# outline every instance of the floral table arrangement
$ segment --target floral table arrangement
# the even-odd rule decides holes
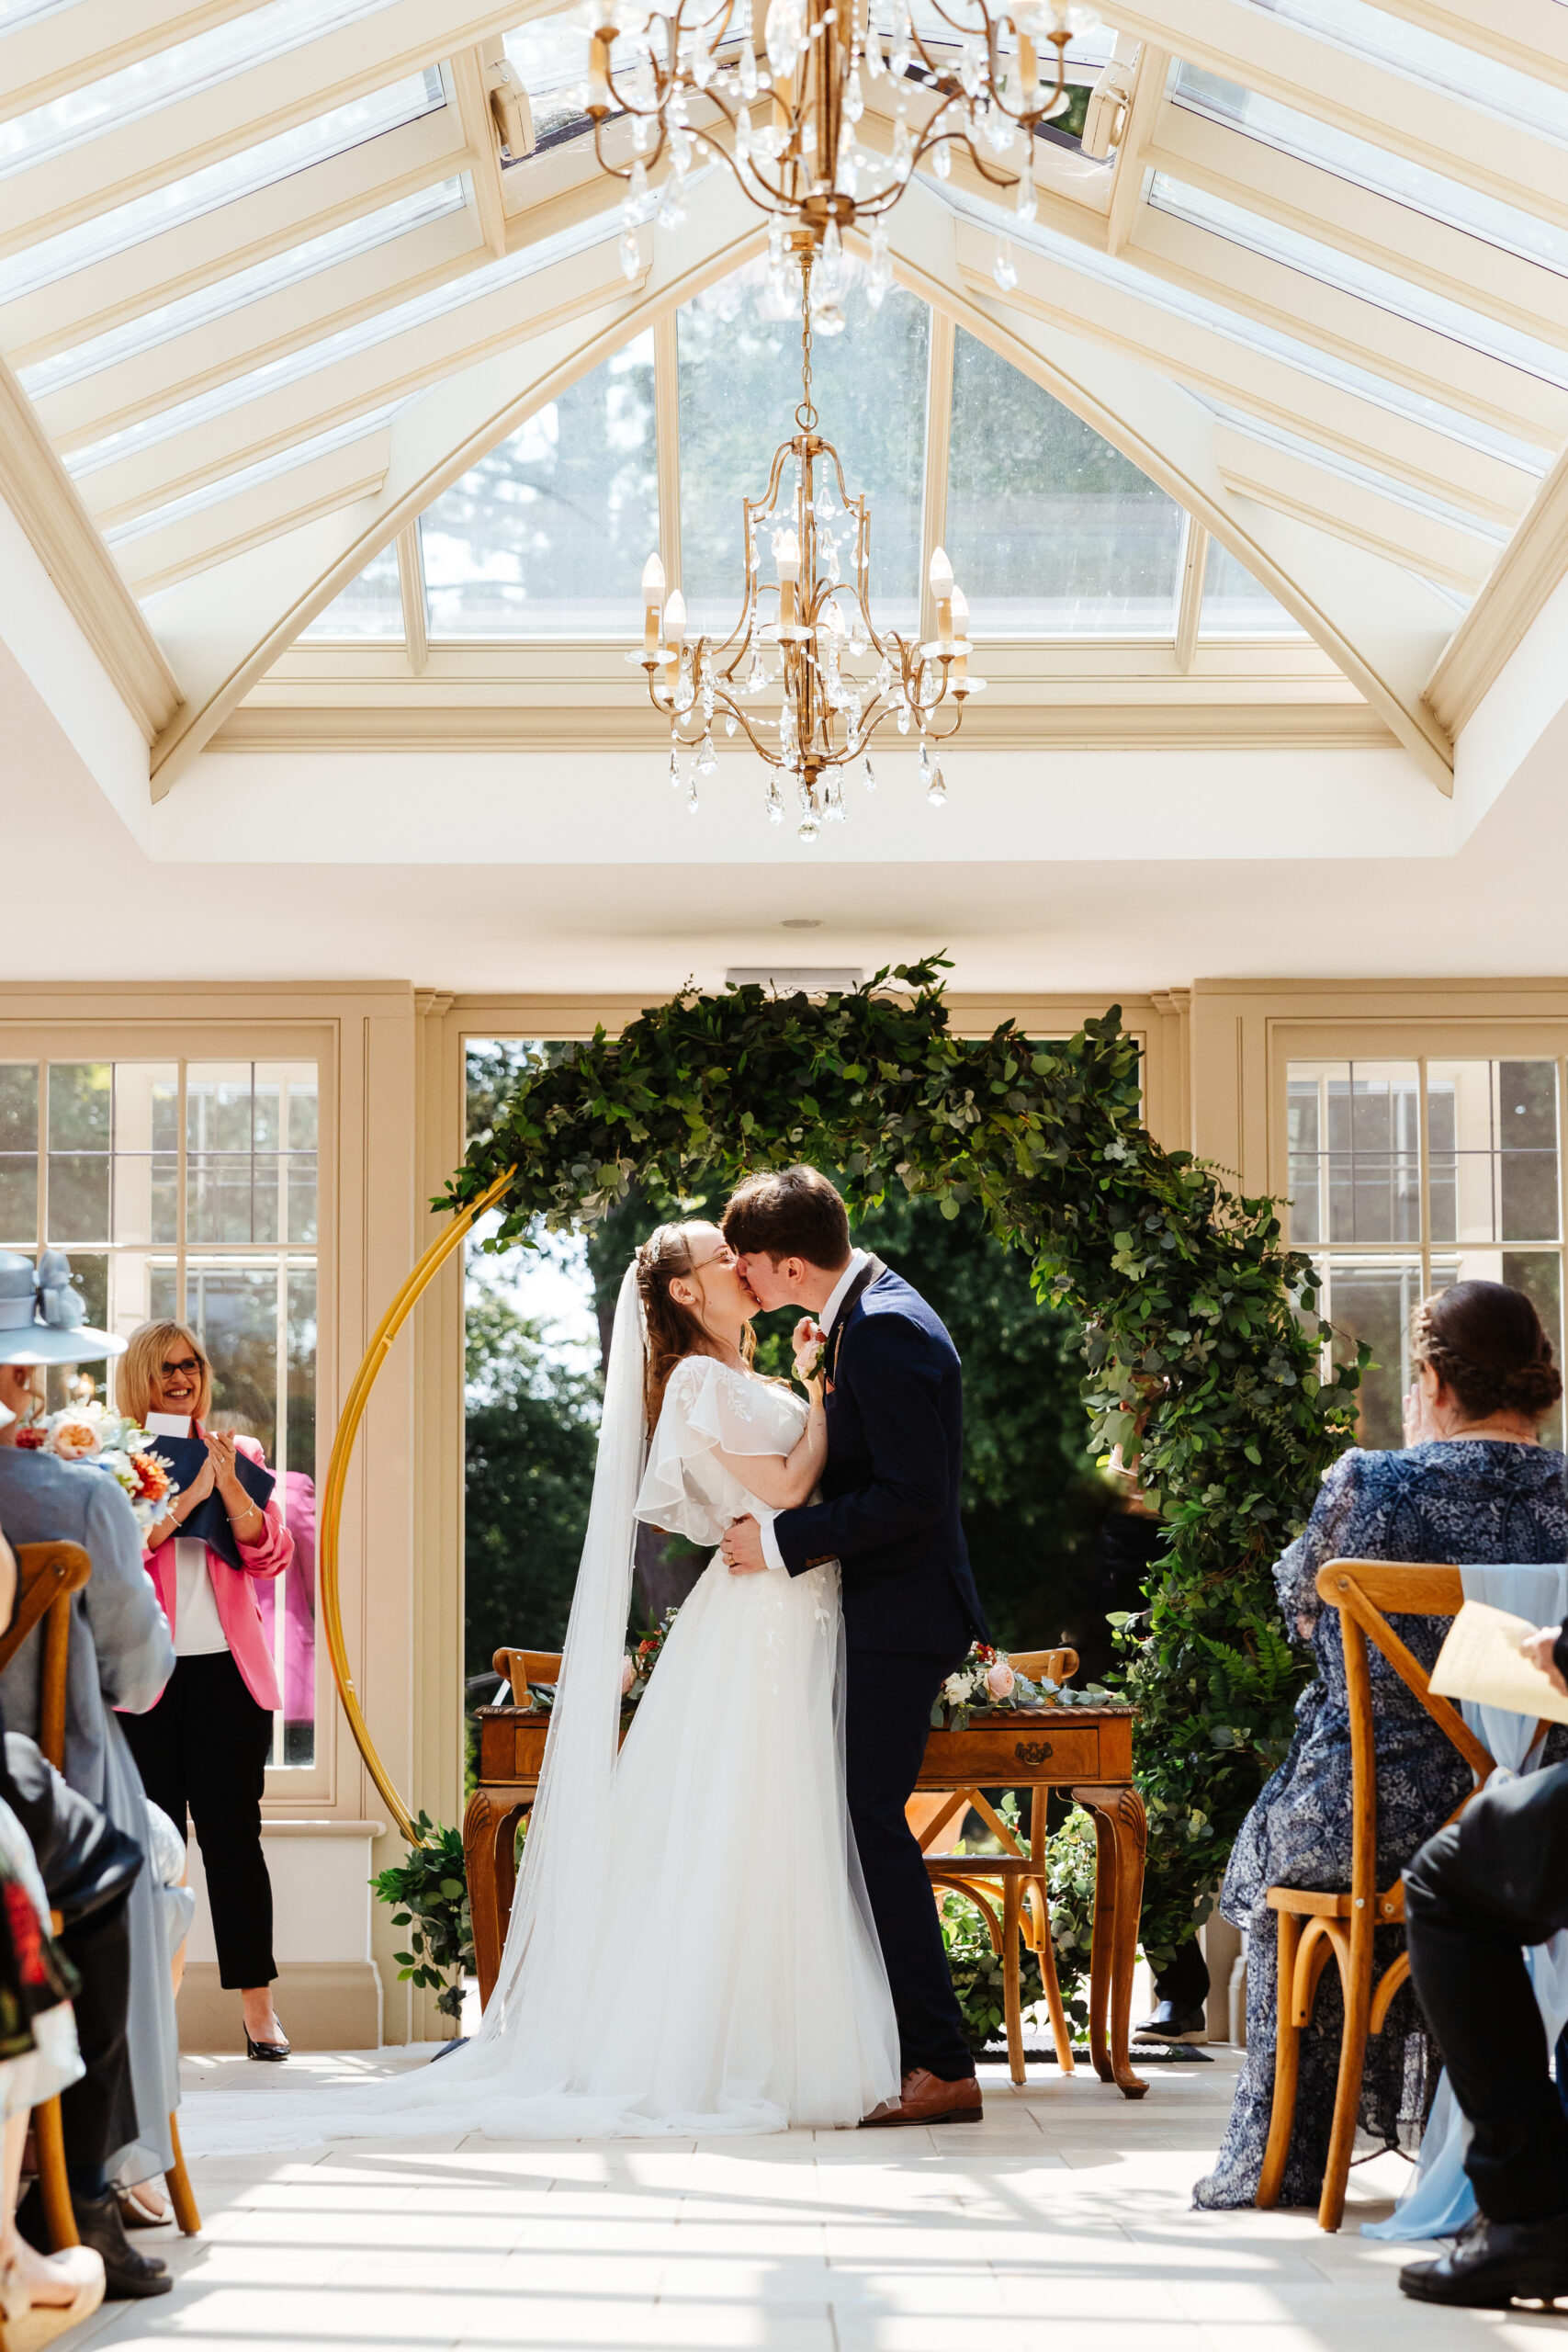
[[[112,1477],[129,1498],[140,1527],[144,1533],[180,1490],[166,1462],[155,1453],[155,1440],[130,1417],[111,1412],[97,1399],[71,1405],[19,1430],[15,1442],[19,1447],[48,1452],[67,1462],[79,1464]]]
[[[931,1728],[964,1731],[974,1716],[1010,1712],[1034,1712],[1060,1706],[1104,1706],[1117,1703],[1115,1695],[1097,1683],[1080,1689],[1057,1684],[1047,1676],[1034,1681],[1015,1668],[1003,1652],[987,1644],[974,1642],[963,1665],[947,1678],[931,1710]]]

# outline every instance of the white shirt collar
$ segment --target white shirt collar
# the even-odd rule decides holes
[[[863,1268],[868,1263],[869,1253],[861,1249],[852,1249],[848,1263],[818,1318],[819,1326],[825,1333],[829,1333],[842,1307],[848,1292]]]

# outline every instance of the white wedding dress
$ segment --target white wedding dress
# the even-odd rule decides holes
[[[849,2126],[899,2088],[897,2028],[847,1820],[839,1703],[841,1625],[838,1567],[732,1577],[716,1554],[672,1628],[617,1756],[621,1672],[637,1520],[715,1545],[732,1519],[761,1506],[715,1456],[787,1455],[804,1429],[806,1406],[792,1391],[695,1356],[672,1374],[650,1448],[642,1443],[642,1321],[630,1271],[617,1309],[592,1510],[542,1777],[498,1984],[475,2041],[439,2062],[386,2083],[330,2094],[304,2085],[191,2098],[186,2145],[202,2153],[457,2130],[510,2139],[767,2133],[796,2125]]]

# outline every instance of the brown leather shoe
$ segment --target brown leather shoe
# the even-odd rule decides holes
[[[975,2075],[947,2081],[924,2069],[916,2069],[904,2075],[898,2100],[884,2102],[862,2121],[861,2128],[889,2128],[948,2122],[981,2121],[983,2116],[982,2095]]]

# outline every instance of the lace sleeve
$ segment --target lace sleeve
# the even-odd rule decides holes
[[[637,1506],[637,1519],[701,1544],[717,1543],[730,1514],[718,1515],[708,1492],[724,1474],[716,1464],[702,1468],[716,1450],[733,1456],[783,1454],[776,1428],[758,1412],[757,1384],[706,1357],[688,1357],[676,1368],[668,1384]]]

